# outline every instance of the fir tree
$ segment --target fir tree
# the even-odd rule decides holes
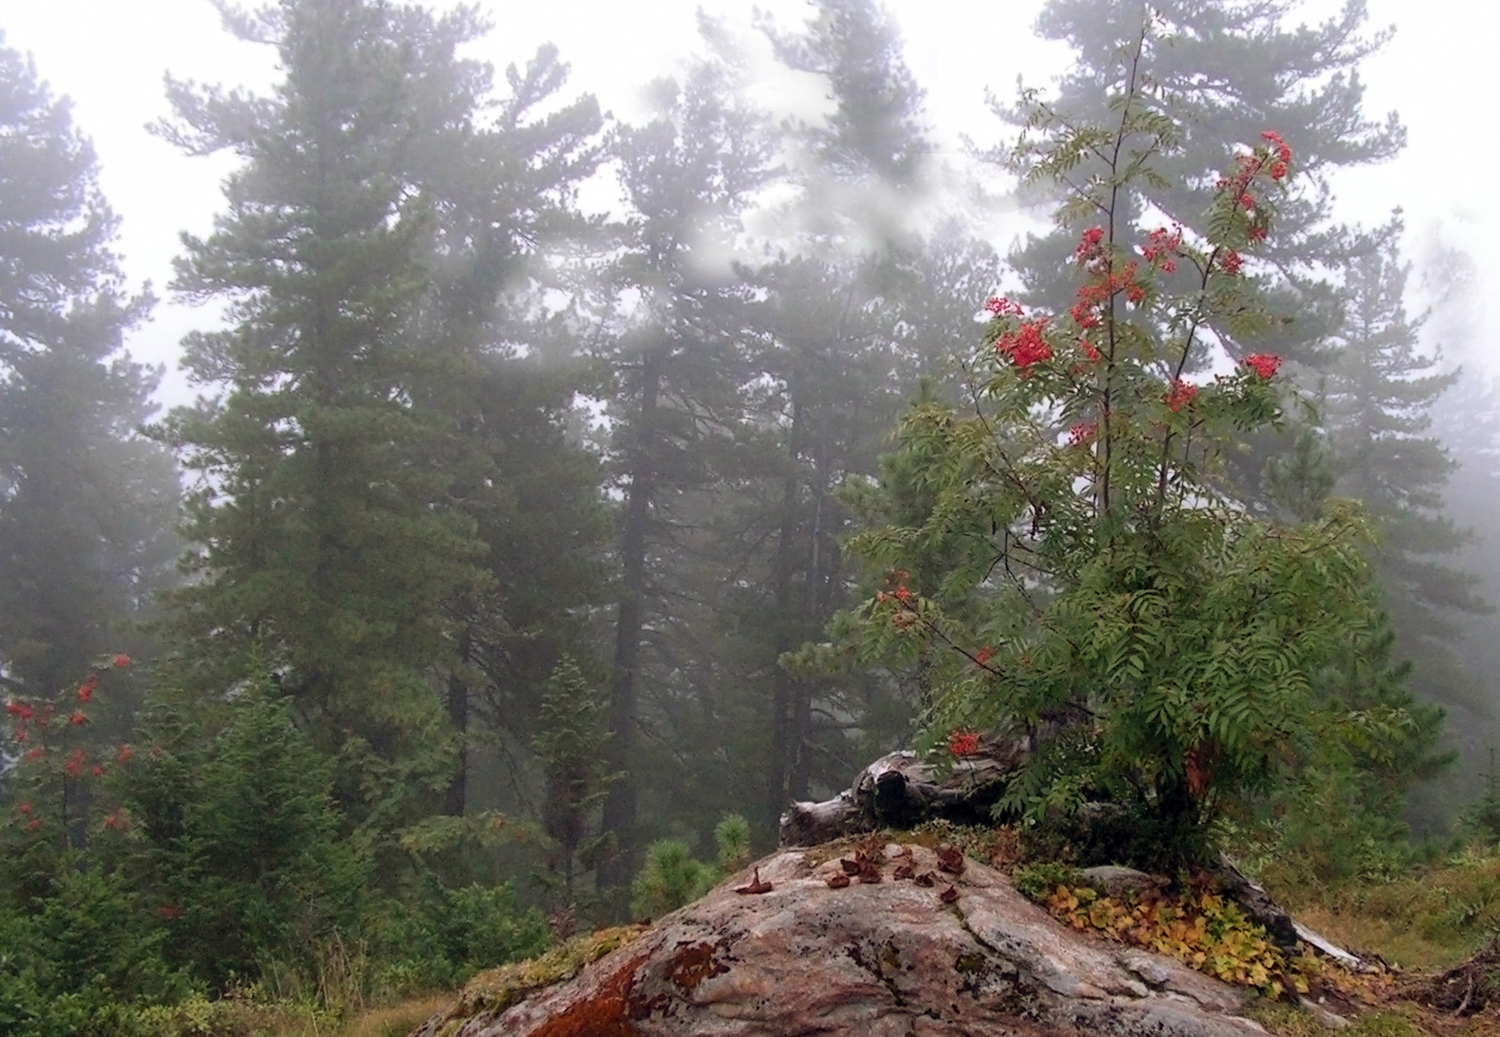
[[[614,777],[603,770],[603,751],[609,737],[604,725],[604,701],[570,656],[562,657],[545,687],[534,746],[547,776],[546,793],[543,815],[546,832],[555,841],[557,854],[548,869],[560,883],[569,905],[576,899],[575,884],[582,875],[593,868],[609,850],[614,834],[596,831],[597,811]]]

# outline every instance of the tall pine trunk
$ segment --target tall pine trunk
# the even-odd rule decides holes
[[[446,704],[448,719],[458,737],[456,762],[454,771],[445,794],[444,813],[449,816],[460,817],[465,814],[467,806],[467,781],[469,757],[469,738],[470,688],[465,672],[470,664],[473,651],[472,632],[466,628],[459,638],[457,666],[448,678]]]
[[[664,356],[662,347],[647,349],[642,358],[641,402],[630,460],[621,543],[622,587],[618,610],[609,709],[611,737],[607,750],[608,773],[622,775],[610,788],[603,807],[602,829],[615,835],[618,851],[597,869],[600,886],[619,886],[633,874],[640,854],[636,829],[638,792],[635,755],[638,691],[637,682],[646,590],[646,554],[654,481],[655,430]]]

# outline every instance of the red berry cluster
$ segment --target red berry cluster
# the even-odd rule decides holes
[[[1198,387],[1179,378],[1173,378],[1169,385],[1164,401],[1169,409],[1175,413],[1180,411],[1183,407],[1191,403],[1198,393]]]
[[[948,742],[949,751],[956,757],[962,758],[973,755],[979,750],[980,737],[977,732],[966,729],[955,729],[949,733]]]
[[[997,352],[1009,358],[1016,366],[1024,378],[1029,374],[1031,365],[1051,359],[1053,352],[1043,336],[1050,322],[1046,317],[1036,320],[1022,323],[1019,328],[1005,331],[997,339],[995,345]]]
[[[1244,363],[1256,373],[1261,379],[1268,379],[1275,375],[1282,362],[1282,358],[1278,356],[1269,354],[1254,354],[1245,358]]]
[[[1165,273],[1175,272],[1176,266],[1175,257],[1181,254],[1183,231],[1181,226],[1174,224],[1173,228],[1160,227],[1150,233],[1147,244],[1142,248],[1142,257],[1155,268]]]

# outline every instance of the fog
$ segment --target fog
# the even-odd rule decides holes
[[[0,22],[9,46],[31,53],[53,89],[74,99],[76,123],[96,142],[105,193],[123,221],[120,249],[131,278],[151,282],[163,300],[150,323],[134,332],[129,345],[136,356],[173,367],[181,335],[204,321],[166,296],[180,231],[206,233],[221,201],[218,183],[233,164],[225,157],[191,159],[144,129],[167,115],[162,76],[263,90],[275,73],[271,49],[237,41],[224,32],[210,0],[159,0],[136,5],[99,0],[57,0],[44,4],[7,0]],[[1494,206],[1483,196],[1481,171],[1495,147],[1484,132],[1493,40],[1500,31],[1500,13],[1494,6],[1447,0],[1370,0],[1368,28],[1395,27],[1394,37],[1362,65],[1368,112],[1397,111],[1409,132],[1409,145],[1394,162],[1336,172],[1337,211],[1344,219],[1373,225],[1399,207],[1406,213],[1410,254],[1420,257],[1423,237],[1435,231],[1476,258],[1489,284],[1497,273]],[[806,16],[807,4],[792,0],[746,3],[673,0],[636,4],[589,0],[562,0],[545,5],[511,4],[485,8],[495,28],[470,54],[501,68],[526,61],[545,41],[555,43],[572,70],[569,94],[593,93],[618,120],[630,121],[644,112],[643,88],[651,78],[678,73],[684,60],[699,48],[694,12],[701,9],[752,40],[755,10],[790,28]],[[958,170],[972,166],[966,139],[982,150],[1006,139],[1010,129],[995,118],[985,98],[1013,101],[1018,78],[1039,87],[1068,66],[1066,46],[1037,38],[1030,30],[1041,0],[988,4],[943,0],[897,0],[888,6],[906,39],[905,57],[927,97],[926,112],[942,157]],[[808,114],[820,104],[818,86],[779,71],[761,47],[761,95],[789,112]],[[1333,0],[1290,5],[1294,19],[1316,20],[1339,9]],[[163,402],[184,402],[188,394],[179,377],[167,378]],[[1464,361],[1470,365],[1494,363],[1485,351],[1464,347]],[[1487,293],[1476,293],[1479,323],[1487,327]],[[994,232],[1002,251],[1016,231],[1001,224]]]

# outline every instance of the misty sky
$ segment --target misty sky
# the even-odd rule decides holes
[[[134,334],[130,346],[138,358],[171,363],[182,333],[213,318],[171,304],[166,289],[179,230],[206,231],[219,204],[218,181],[230,167],[227,159],[187,159],[145,132],[144,125],[168,114],[161,87],[163,72],[200,81],[263,87],[274,77],[271,50],[235,41],[219,27],[217,13],[207,0],[0,0],[0,23],[7,45],[30,53],[55,92],[73,97],[75,123],[96,142],[105,194],[124,221],[121,248],[131,278],[152,281],[163,302],[151,323]],[[1489,239],[1500,226],[1489,198],[1493,156],[1500,155],[1491,127],[1495,39],[1500,30],[1500,7],[1491,0],[1368,0],[1371,27],[1397,26],[1396,37],[1366,67],[1369,113],[1398,109],[1410,132],[1405,155],[1381,167],[1342,173],[1336,185],[1343,218],[1378,223],[1397,205],[1405,208],[1413,248],[1439,221],[1449,236],[1480,257],[1492,277],[1500,274]],[[752,0],[550,0],[546,3],[482,2],[496,28],[474,53],[498,66],[525,61],[540,43],[553,42],[573,67],[573,89],[592,92],[619,118],[632,118],[638,87],[654,76],[670,74],[695,44],[694,10],[699,6],[748,27]],[[985,87],[1010,100],[1018,74],[1039,85],[1063,65],[1066,49],[1034,39],[1029,28],[1042,0],[886,0],[908,39],[907,60],[928,94],[929,116],[943,146],[958,156],[964,132],[983,145],[999,139],[1007,130],[984,107]],[[784,26],[796,22],[808,8],[799,0],[758,0]],[[1332,0],[1309,0],[1299,9],[1313,19],[1340,6]],[[181,382],[168,378],[171,402],[185,399]]]

